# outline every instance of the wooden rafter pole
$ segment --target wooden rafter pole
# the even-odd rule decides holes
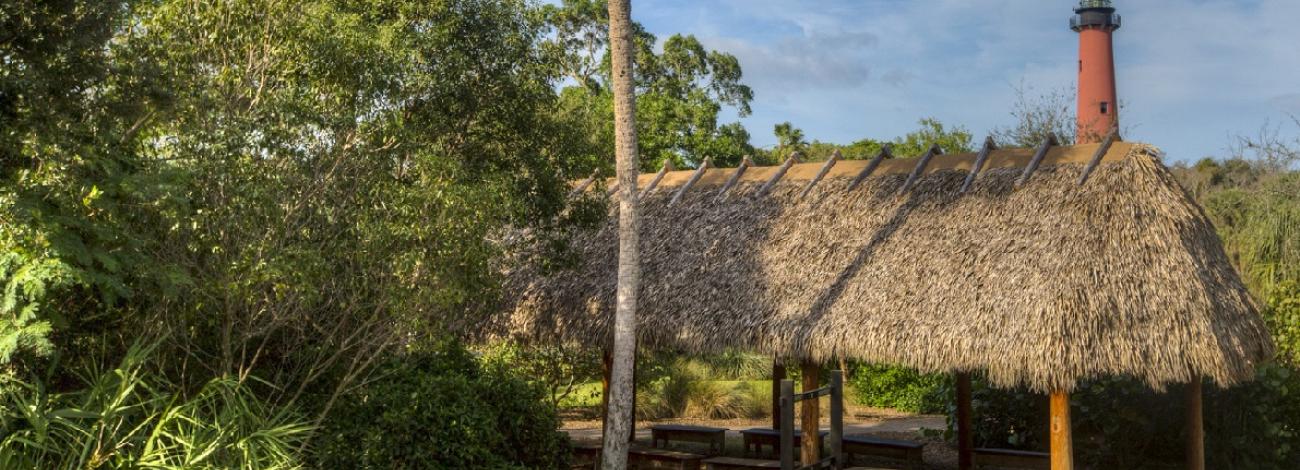
[[[971,378],[968,373],[960,373],[956,375],[957,410],[956,414],[958,447],[959,453],[959,470],[970,470],[974,468],[973,457],[973,438],[971,401],[972,403]]]
[[[1205,465],[1202,393],[1202,382],[1199,377],[1188,383],[1186,394],[1186,416],[1188,429],[1186,447],[1186,469],[1191,470],[1205,470]]]
[[[1073,470],[1073,462],[1072,439],[1069,398],[1069,394],[1065,392],[1052,392],[1050,400],[1050,420],[1049,424],[1051,449],[1051,470]]]
[[[820,459],[821,443],[819,432],[819,421],[820,415],[818,398],[802,399],[801,420],[801,461],[803,465],[813,465]],[[804,360],[801,367],[802,383],[802,393],[819,388],[820,364],[816,362]]]

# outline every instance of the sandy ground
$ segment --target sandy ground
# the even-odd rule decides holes
[[[854,407],[845,418],[845,435],[866,435],[883,438],[915,441],[927,443],[924,454],[927,469],[956,469],[957,450],[944,442],[941,436],[946,426],[945,417],[940,415],[920,415],[901,413],[893,410]],[[685,424],[727,428],[727,455],[740,456],[743,444],[739,431],[756,427],[771,427],[770,419],[753,420],[748,419],[715,420],[676,419],[649,422],[637,421],[636,442],[648,446],[650,442],[649,427],[658,424]],[[565,420],[563,429],[576,442],[599,443],[601,436],[601,421],[597,419]],[[861,459],[854,464],[892,466],[888,460],[877,462]],[[689,444],[674,444],[674,448],[687,451],[698,451],[702,449]],[[823,429],[828,429],[828,421],[823,417]]]

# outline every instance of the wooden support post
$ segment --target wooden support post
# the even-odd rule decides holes
[[[834,460],[834,469],[845,469],[845,464],[842,449],[843,427],[843,392],[844,370],[836,370],[831,373],[830,414],[830,452]]]
[[[611,352],[607,348],[602,355],[602,378],[601,382],[602,388],[602,442],[607,429],[609,413],[609,395],[613,360]]]
[[[781,384],[786,378],[786,368],[779,358],[774,358],[772,377],[772,429],[777,430],[781,429],[781,417],[780,413],[781,393]]]
[[[819,431],[819,398],[810,398],[802,401],[801,429],[802,433],[801,442],[801,461],[803,465],[812,465],[820,460],[821,445]],[[801,367],[802,383],[801,393],[819,389],[820,363],[804,360]]]
[[[1069,394],[1064,392],[1052,392],[1050,400],[1050,457],[1052,470],[1073,470],[1072,445]]]
[[[1198,377],[1188,384],[1186,392],[1186,414],[1188,431],[1186,445],[1186,470],[1205,470],[1205,464],[1202,397],[1202,381]]]
[[[792,380],[782,380],[780,384],[779,405],[780,425],[780,443],[778,452],[782,470],[794,469],[793,449],[794,441],[794,385]]]
[[[634,352],[633,359],[632,380],[633,384],[632,388],[631,413],[629,417],[629,421],[630,431],[628,435],[628,442],[634,442],[636,437],[636,418],[637,396],[636,380],[638,369],[636,354]],[[639,340],[637,344],[639,350]]]
[[[971,405],[972,401],[971,390],[971,376],[967,373],[958,373],[956,377],[956,402],[957,406],[956,417],[957,434],[959,457],[959,470],[970,470],[974,468],[973,459],[973,438]]]

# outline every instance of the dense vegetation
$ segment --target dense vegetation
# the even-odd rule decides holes
[[[0,187],[0,386],[6,390],[2,427],[7,461],[71,468],[150,465],[287,468],[302,465],[316,426],[329,426],[342,397],[365,392],[379,365],[418,349],[459,322],[473,322],[493,297],[500,233],[507,226],[532,228],[520,243],[539,259],[563,260],[561,234],[598,212],[566,204],[567,181],[592,173],[594,161],[568,157],[592,153],[583,130],[560,111],[556,54],[543,46],[549,27],[538,9],[521,1],[154,1],[84,2],[13,1],[0,10]],[[172,427],[193,421],[237,433],[193,440]],[[140,338],[153,345],[148,360],[119,366]],[[514,393],[497,404],[523,409],[541,396]],[[446,392],[476,380],[467,372],[448,379]],[[278,429],[294,431],[277,442],[250,440]],[[136,434],[107,436],[81,430],[121,427]],[[146,383],[114,396],[114,381]],[[502,442],[486,440],[474,452],[497,452]]]
[[[605,215],[599,203],[567,199],[568,181],[612,173],[613,119],[604,1],[575,0],[540,6],[523,0],[230,0],[13,0],[0,7],[0,468],[207,468],[386,467],[400,461],[409,468],[562,467],[567,456],[553,410],[600,374],[593,351],[499,345],[473,353],[443,338],[491,309],[508,228],[521,261],[560,266],[570,261],[565,236]],[[1175,169],[1206,208],[1265,309],[1281,350],[1278,362],[1261,369],[1259,381],[1233,390],[1212,392],[1206,407],[1211,461],[1300,467],[1300,400],[1286,392],[1300,387],[1300,174],[1294,170],[1298,145],[1267,134],[1242,144],[1239,154]],[[707,49],[693,36],[672,35],[662,41],[636,26],[641,168],[664,164],[735,166],[745,154],[769,165],[800,151],[805,160],[871,157],[887,142],[899,157],[914,157],[936,142],[949,154],[974,147],[970,132],[928,118],[906,136],[865,138],[848,145],[810,141],[790,122],[774,127],[779,146],[756,150],[741,124],[718,122],[725,107],[745,116],[754,97],[735,56]],[[771,389],[751,381],[767,377],[771,360],[737,352],[705,358],[643,357],[639,374],[641,417],[753,417],[766,413]],[[1081,412],[1080,427],[1080,450],[1111,449],[1109,454],[1082,457],[1099,465],[1131,466],[1178,451],[1177,403],[1118,379],[1094,383],[1075,397]],[[861,365],[851,383],[861,403],[930,412],[944,408],[948,381],[899,369]],[[1041,442],[1041,413],[1022,392],[977,389],[982,442],[1031,447]],[[998,133],[1002,145],[1037,142],[1043,128],[1060,129],[1059,107],[1017,109],[1020,124]],[[1116,438],[1138,426],[1150,441]]]

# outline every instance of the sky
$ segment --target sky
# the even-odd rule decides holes
[[[744,82],[754,88],[753,115],[740,119],[760,147],[774,145],[773,125],[789,120],[811,140],[847,143],[863,138],[892,138],[916,129],[919,118],[934,117],[946,124],[966,126],[980,140],[992,129],[1014,123],[1010,113],[1020,84],[1037,93],[1073,88],[1077,71],[1077,35],[1067,27],[1075,0],[633,0],[633,18],[662,40],[675,33],[694,34],[707,47],[736,55],[744,71]],[[1281,126],[1284,137],[1299,132],[1288,116],[1300,114],[1300,0],[1115,0],[1124,24],[1114,37],[1124,139],[1161,146],[1171,162],[1224,154],[1237,135],[1257,135],[1265,124]],[[722,122],[738,120],[733,111]]]

